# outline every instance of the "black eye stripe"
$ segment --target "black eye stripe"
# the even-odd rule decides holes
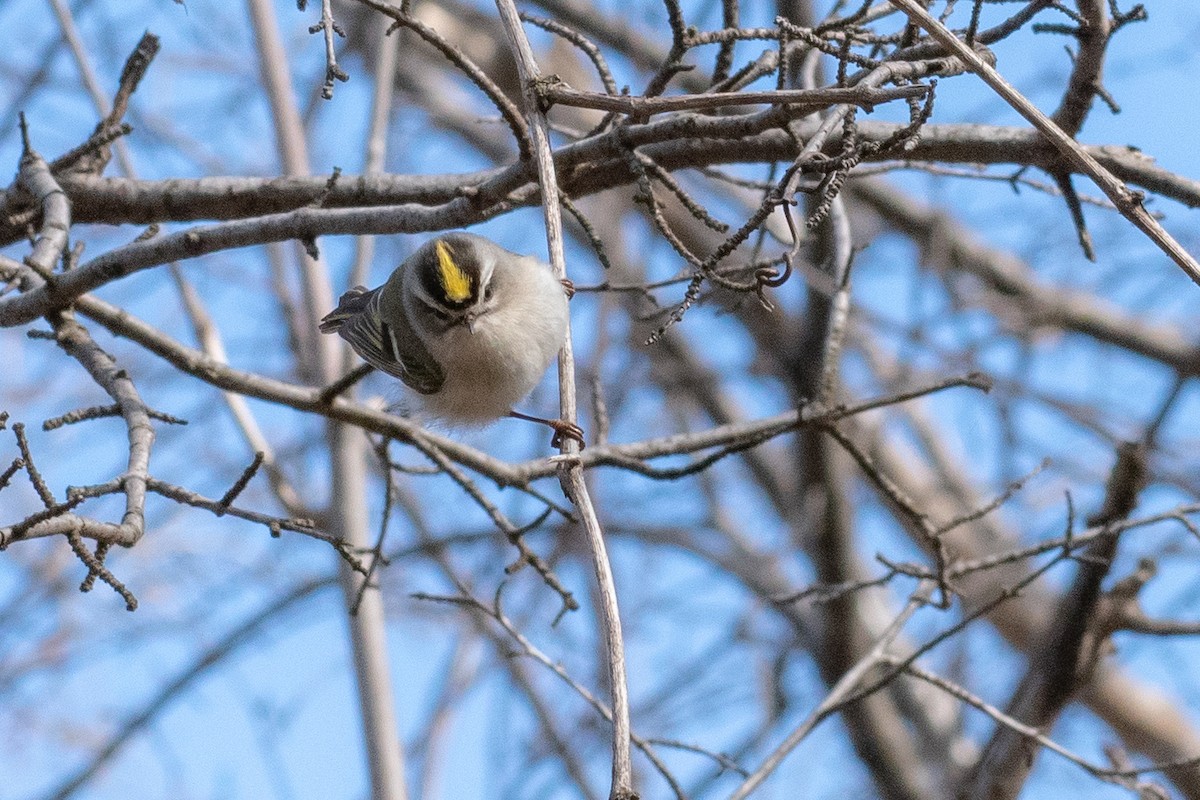
[[[425,326],[428,331],[435,334],[439,334],[449,330],[458,324],[458,320],[455,316],[452,309],[447,308],[431,298],[427,298],[418,293],[416,299],[432,319],[427,319]]]

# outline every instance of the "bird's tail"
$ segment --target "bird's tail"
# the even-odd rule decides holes
[[[373,292],[362,286],[355,286],[342,295],[336,308],[322,319],[319,324],[319,330],[323,333],[338,333],[346,321],[365,310]]]

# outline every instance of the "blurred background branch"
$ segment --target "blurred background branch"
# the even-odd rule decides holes
[[[1195,255],[1200,163],[1191,142],[1200,12],[1181,0],[1125,7],[1099,0],[935,3],[766,0],[502,3],[432,0],[217,5],[16,0],[1,7],[0,157],[16,177],[0,191],[0,710],[6,797],[261,796],[296,798],[867,796],[894,799],[1052,796],[1200,798],[1197,553],[1200,546],[1196,286],[1138,227],[1186,262]],[[539,256],[546,224],[553,266],[574,282],[571,346],[558,382],[562,413],[588,430],[587,448],[556,456],[518,422],[460,431],[427,424],[395,381],[370,373],[316,325],[347,287],[379,282],[434,232],[469,226],[511,250]],[[1103,176],[1111,203],[1075,186],[1078,175]],[[549,377],[529,402],[554,409]],[[1056,145],[1014,112],[1011,103],[1035,115]]]

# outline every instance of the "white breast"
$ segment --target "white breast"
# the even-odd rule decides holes
[[[446,373],[446,382],[438,393],[421,398],[427,412],[448,422],[467,425],[487,423],[504,416],[536,386],[565,340],[568,317],[567,299],[561,285],[544,265],[530,258],[521,276],[526,282],[515,296],[499,308],[478,318],[474,332],[456,326],[430,348]]]

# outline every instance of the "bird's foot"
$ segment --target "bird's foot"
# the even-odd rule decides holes
[[[573,440],[579,444],[580,450],[586,446],[583,429],[577,424],[561,419],[549,419],[527,415],[516,411],[510,411],[509,416],[546,425],[554,431],[551,441],[552,448],[561,448],[565,439]]]

